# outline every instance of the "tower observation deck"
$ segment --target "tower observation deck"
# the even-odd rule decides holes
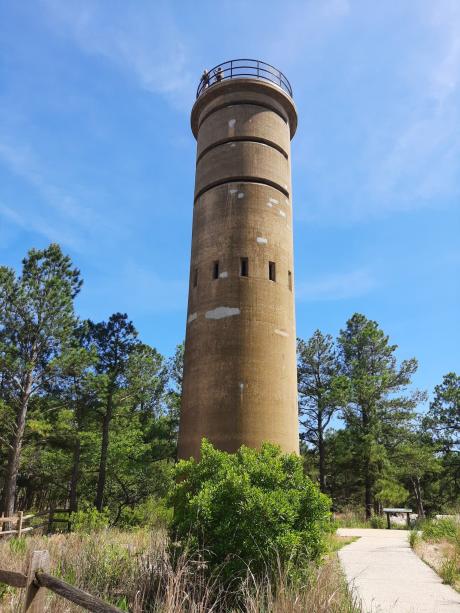
[[[197,140],[197,153],[190,274],[179,441],[179,458],[198,457],[202,437],[206,437],[219,449],[235,452],[242,444],[258,448],[265,441],[277,443],[286,451],[298,451],[297,383],[290,147],[297,125],[297,115],[289,82],[278,69],[257,60],[233,60],[224,63],[203,74],[191,114],[192,131]]]

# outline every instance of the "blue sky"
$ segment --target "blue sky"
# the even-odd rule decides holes
[[[57,241],[81,269],[85,282],[77,307],[81,316],[101,320],[118,310],[129,313],[144,340],[168,355],[184,337],[193,194],[195,143],[188,123],[200,72],[230,58],[246,57],[262,59],[280,68],[292,83],[300,124],[293,143],[293,187],[298,335],[306,338],[317,328],[335,335],[356,310],[379,322],[399,348],[399,358],[418,357],[420,366],[414,383],[429,390],[450,370],[459,370],[460,242],[460,3],[456,0],[402,0],[382,3],[353,0],[180,2],[101,0],[31,0],[26,2],[0,1],[0,263],[17,267],[28,249]]]

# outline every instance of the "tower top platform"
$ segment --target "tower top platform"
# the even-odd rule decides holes
[[[277,69],[257,60],[233,60],[219,65],[203,73],[197,91],[197,97],[191,113],[191,126],[193,134],[196,138],[201,124],[210,112],[223,106],[235,104],[259,104],[273,110],[282,116],[289,126],[291,140],[297,130],[297,111],[292,96],[292,88],[286,77]]]
[[[209,70],[205,70],[200,80],[196,94],[197,98],[209,87],[227,79],[242,78],[258,79],[272,83],[278,86],[288,94],[292,99],[293,95],[292,88],[287,78],[281,71],[269,64],[259,60],[249,59],[236,59],[221,63]]]

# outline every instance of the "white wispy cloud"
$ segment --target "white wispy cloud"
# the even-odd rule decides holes
[[[375,279],[368,270],[362,269],[344,273],[325,275],[319,278],[306,281],[301,280],[296,282],[296,297],[298,302],[330,301],[341,300],[365,295],[375,288],[377,284]]]
[[[298,207],[299,220],[331,224],[356,223],[364,220],[427,207],[436,208],[451,207],[460,195],[460,138],[460,3],[456,0],[423,1],[372,6],[355,0],[349,0],[341,17],[338,9],[335,19],[322,23],[333,27],[318,27],[317,37],[326,42],[321,53],[306,56],[307,43],[299,39],[296,44],[299,57],[292,81],[301,78],[301,71],[307,66],[306,79],[312,78],[323,107],[304,102],[295,144],[294,185],[309,185],[304,204]],[[317,92],[304,84],[304,92],[316,98]],[[304,114],[317,112],[319,118],[312,120]],[[302,128],[302,119],[308,123],[308,132]],[[325,91],[332,95],[330,103]]]
[[[393,137],[389,142],[389,146],[370,173],[369,190],[375,190],[384,208],[416,208],[434,200],[451,197],[460,192],[458,178],[460,167],[460,141],[458,137],[460,123],[460,3],[449,0],[441,0],[441,2],[424,4],[423,22],[429,34],[430,53],[423,53],[424,49],[420,49],[418,54],[410,54],[409,65],[417,78],[409,78],[412,99],[402,122],[395,124]]]
[[[56,184],[53,178],[49,176],[50,171],[41,164],[29,146],[14,146],[9,143],[0,142],[0,161],[10,172],[19,177],[31,188],[36,192],[37,198],[30,201],[22,200],[13,207],[7,203],[0,203],[0,213],[8,221],[26,230],[32,230],[50,240],[56,241],[80,251],[84,249],[88,238],[95,233],[113,230],[112,224],[89,207],[83,205],[71,194],[65,189]]]
[[[170,4],[165,2],[134,3],[116,2],[108,9],[107,3],[93,0],[81,0],[77,3],[69,3],[58,0],[42,0],[51,24],[62,35],[72,38],[82,51],[88,54],[104,57],[123,72],[136,78],[142,87],[151,92],[164,95],[178,107],[188,109],[196,79],[189,67],[190,53],[184,32],[180,31],[174,18]]]

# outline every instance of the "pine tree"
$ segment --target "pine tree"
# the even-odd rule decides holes
[[[1,393],[2,399],[14,412],[14,423],[8,443],[8,457],[2,497],[3,510],[8,517],[14,513],[17,478],[28,410],[31,399],[52,383],[56,375],[58,358],[67,350],[75,322],[73,302],[82,285],[79,271],[74,268],[69,257],[63,255],[58,245],[52,244],[44,250],[31,250],[23,261],[22,274],[18,277],[13,270],[5,267],[0,267],[0,359]]]
[[[362,480],[364,487],[364,500],[366,517],[370,518],[374,505],[377,479],[382,476],[387,454],[402,436],[414,415],[413,411],[424,395],[417,391],[411,393],[406,389],[410,385],[412,376],[417,371],[417,362],[415,358],[404,360],[398,367],[395,352],[398,346],[389,344],[389,339],[379,327],[377,322],[369,320],[363,315],[355,314],[348,321],[345,329],[341,331],[338,339],[342,374],[348,378],[349,388],[349,399],[343,414],[346,424],[353,434],[351,438],[356,459],[356,469]]]
[[[127,387],[127,371],[129,357],[139,343],[137,339],[137,332],[132,322],[128,318],[126,314],[116,313],[110,317],[108,321],[99,323],[87,322],[88,327],[87,346],[95,348],[98,359],[95,371],[101,376],[104,383],[99,404],[98,411],[102,418],[102,433],[97,487],[95,499],[95,506],[101,512],[103,508],[107,469],[108,453],[110,434],[110,427],[120,390]]]
[[[303,428],[300,435],[302,440],[313,445],[318,457],[319,484],[322,492],[326,492],[325,465],[325,433],[334,415],[345,400],[347,391],[346,380],[339,375],[339,367],[333,339],[330,335],[324,335],[317,329],[307,342],[297,339],[298,372],[299,416],[300,423]]]

